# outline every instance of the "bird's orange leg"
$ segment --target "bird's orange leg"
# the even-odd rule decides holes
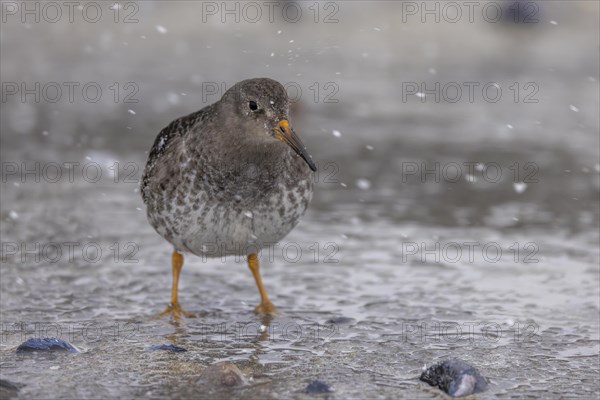
[[[261,298],[261,303],[255,308],[255,312],[259,313],[268,314],[275,314],[277,308],[271,303],[263,286],[262,281],[259,270],[259,263],[257,253],[253,253],[248,256],[248,265],[255,279],[257,287],[259,291]]]
[[[171,301],[168,305],[157,317],[162,317],[169,314],[176,320],[180,320],[182,314],[187,317],[193,317],[193,314],[183,309],[180,305],[178,301],[178,288],[179,276],[183,265],[184,259],[183,255],[175,250],[174,250],[172,254],[172,286]]]

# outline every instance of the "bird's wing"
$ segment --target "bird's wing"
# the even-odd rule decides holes
[[[145,202],[146,200],[146,190],[150,182],[152,176],[156,173],[155,168],[162,164],[161,159],[168,156],[169,152],[177,147],[179,143],[185,137],[187,133],[191,131],[196,124],[204,119],[208,115],[207,111],[208,107],[206,107],[201,110],[179,118],[173,121],[158,134],[151,149],[143,174],[141,188],[141,192]]]
[[[201,110],[177,119],[173,121],[158,134],[155,140],[152,148],[150,152],[148,162],[158,158],[170,145],[174,138],[184,136],[187,132],[191,131],[193,126],[199,121],[203,119],[203,117],[206,113],[206,108]]]

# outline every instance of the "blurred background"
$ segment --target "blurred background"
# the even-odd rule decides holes
[[[242,393],[247,398],[292,396],[315,376],[329,381],[343,397],[382,396],[433,397],[436,393],[416,381],[422,366],[453,355],[477,365],[494,380],[490,396],[588,396],[598,392],[600,123],[599,118],[599,3],[594,1],[535,1],[455,2],[368,1],[225,2],[182,1],[80,2],[73,6],[43,1],[22,2],[2,1],[0,72],[2,85],[0,120],[2,270],[0,312],[3,333],[0,348],[2,377],[27,384],[20,392],[35,398],[163,396],[197,395],[196,376],[210,362],[230,359],[257,382]],[[244,264],[188,258],[180,286],[183,307],[205,315],[174,329],[168,322],[147,320],[167,303],[170,285],[169,246],[147,223],[138,185],[148,153],[158,132],[174,119],[215,102],[236,81],[265,76],[282,82],[294,102],[292,122],[320,167],[313,203],[301,224],[284,240],[301,246],[302,258],[278,253],[262,267],[265,283],[282,312],[275,321],[305,327],[300,336],[235,335],[238,324],[257,322],[250,312],[258,297]],[[18,359],[13,350],[38,323],[62,334],[87,351],[74,361]],[[409,327],[446,323],[496,324],[502,328],[496,341],[479,332],[476,340],[426,340]],[[125,338],[99,334],[92,338],[79,334],[86,326],[112,327],[134,322],[135,330]],[[168,341],[192,350],[176,357],[139,352],[147,345]],[[321,326],[334,327],[334,335],[306,335]],[[524,325],[533,333],[526,341],[516,339]],[[461,250],[460,255],[443,250],[448,244]],[[70,258],[65,243],[78,243]],[[477,243],[473,258],[466,255],[472,242]],[[487,245],[502,254],[482,252]]]

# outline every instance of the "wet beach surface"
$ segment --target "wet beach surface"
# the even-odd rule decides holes
[[[598,4],[556,2],[541,9],[540,24],[525,29],[477,24],[428,26],[420,23],[395,24],[399,5],[379,1],[366,15],[359,4],[340,3],[340,23],[333,26],[274,23],[261,28],[242,24],[225,29],[215,22],[193,28],[195,12],[184,13],[159,2],[140,5],[140,24],[73,24],[69,29],[88,33],[68,37],[68,43],[46,50],[45,33],[65,38],[65,25],[2,24],[2,81],[99,81],[107,89],[113,82],[139,82],[139,104],[117,102],[3,103],[0,121],[3,177],[0,188],[2,252],[0,291],[0,378],[25,385],[18,392],[22,398],[226,398],[444,398],[440,391],[417,380],[424,366],[449,358],[463,359],[492,381],[480,398],[593,398],[600,390],[598,381],[600,288],[598,66],[597,18]],[[301,223],[279,246],[261,255],[263,280],[280,313],[270,320],[252,314],[259,295],[244,260],[186,257],[180,284],[181,306],[199,315],[178,324],[149,318],[165,307],[171,286],[170,247],[148,224],[138,187],[147,152],[159,130],[174,118],[204,106],[201,82],[235,82],[246,77],[266,75],[284,82],[296,81],[305,91],[292,120],[320,167],[314,199]],[[500,82],[505,94],[501,102],[424,102],[413,96],[402,102],[401,82]],[[249,384],[231,388],[210,386],[198,379],[206,367],[221,360],[235,363]],[[24,163],[76,163],[72,182],[67,175],[52,183],[52,170],[36,182],[35,175],[7,174],[6,166]],[[16,347],[30,337],[60,337],[76,346],[81,353],[17,354]],[[539,103],[513,102],[510,84],[537,83]],[[338,84],[337,103],[313,102],[309,85]],[[330,385],[334,392],[318,396],[305,393],[306,386],[315,379]],[[39,56],[18,52],[16,37],[23,36]],[[75,69],[61,69],[64,48],[78,49],[68,54]],[[174,344],[188,351],[149,350],[150,345]],[[99,179],[81,167],[93,163],[102,167]],[[222,57],[236,57],[246,63],[221,64]]]

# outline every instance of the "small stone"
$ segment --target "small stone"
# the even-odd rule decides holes
[[[312,394],[321,393],[329,393],[333,391],[330,386],[326,383],[318,380],[312,380],[307,386],[304,391],[306,393]]]
[[[147,348],[147,350],[154,351],[160,350],[169,351],[182,352],[186,352],[187,350],[185,348],[169,344],[162,344],[158,345],[154,345]]]
[[[427,383],[432,386],[437,387],[452,397],[461,397],[485,391],[488,387],[488,381],[480,374],[478,370],[465,362],[457,359],[451,359],[437,363],[424,370],[419,379]]]
[[[230,362],[225,361],[212,364],[203,371],[200,377],[200,381],[213,386],[222,387],[232,387],[245,385],[247,381],[237,366]]]
[[[31,338],[19,345],[15,352],[19,353],[39,351],[44,351],[51,352],[58,351],[79,352],[79,350],[75,347],[69,343],[61,339],[53,338]]]

